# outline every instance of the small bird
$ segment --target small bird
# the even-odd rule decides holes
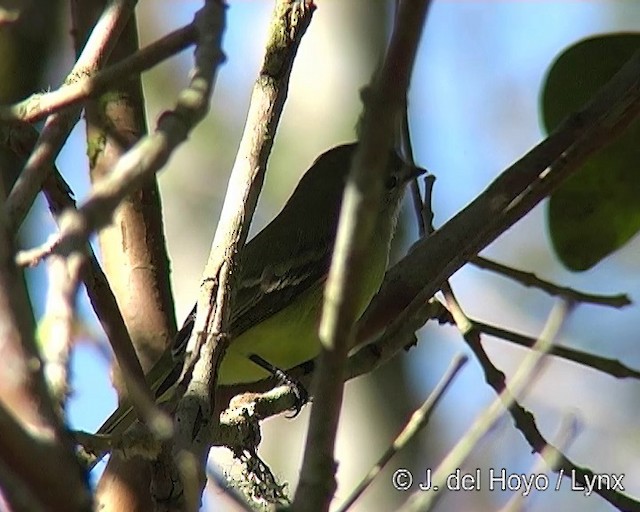
[[[230,343],[219,369],[218,385],[256,382],[270,376],[269,371],[255,361],[264,361],[270,366],[284,371],[314,358],[319,353],[320,343],[317,332],[323,301],[323,290],[330,266],[343,196],[352,158],[357,148],[357,143],[336,146],[322,154],[305,174],[281,212],[239,251],[239,273],[229,326]],[[384,196],[375,227],[363,285],[357,298],[358,315],[362,314],[381,285],[388,262],[389,249],[406,183],[425,170],[405,166],[397,154],[392,150],[388,157]],[[196,311],[195,305],[174,340],[173,349],[165,352],[147,375],[147,380],[158,396],[168,390],[176,381],[181,371],[187,342],[194,326]],[[127,420],[122,405],[99,429],[98,434],[122,432],[133,421],[133,413]]]

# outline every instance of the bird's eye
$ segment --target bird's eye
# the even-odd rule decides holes
[[[386,179],[385,184],[386,189],[391,190],[396,187],[398,183],[398,179],[397,176],[393,175],[391,176],[390,176]]]

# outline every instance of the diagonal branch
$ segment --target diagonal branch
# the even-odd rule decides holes
[[[555,346],[550,350],[550,354],[577,363],[618,378],[629,378],[640,379],[640,371],[636,370],[625,365],[617,360],[606,358],[567,347],[559,346]],[[479,331],[490,336],[496,337],[529,348],[533,347],[535,341],[532,337],[474,320],[471,321],[474,327]]]
[[[547,441],[542,435],[537,426],[533,415],[516,401],[512,401],[507,405],[516,427],[523,435],[528,443],[535,452],[541,455],[546,454],[549,458],[549,466],[561,476],[569,477],[581,485],[586,486],[588,481],[593,481],[594,474],[592,470],[578,466]],[[505,389],[505,375],[497,368],[493,364],[482,347],[479,335],[473,339],[466,340],[473,351],[483,370],[486,382],[502,397]],[[594,491],[617,508],[621,510],[640,510],[640,502],[613,488],[594,488]]]
[[[403,449],[428,423],[435,408],[440,401],[459,372],[468,360],[466,356],[460,354],[454,357],[447,370],[427,399],[412,415],[402,430],[382,456],[378,460],[371,470],[340,507],[337,512],[347,512],[356,501],[396,453]]]
[[[511,411],[513,406],[517,405],[516,398],[523,393],[538,374],[545,361],[545,355],[570,311],[570,305],[561,302],[550,314],[546,324],[535,346],[536,350],[529,352],[518,368],[508,388],[503,380],[498,391],[498,395],[476,420],[454,447],[441,462],[433,474],[429,488],[424,488],[416,492],[408,499],[400,510],[406,512],[429,510],[435,505],[436,501],[442,494],[441,490],[446,490],[445,479],[457,469],[461,467],[473,449],[505,413],[505,407]],[[459,326],[467,343],[471,344],[479,338],[474,332],[465,331],[468,323],[462,314],[462,318],[455,317],[463,322]]]
[[[537,288],[552,296],[561,297],[576,302],[586,303],[621,308],[633,304],[627,294],[605,295],[591,294],[567,287],[561,286],[540,278],[531,272],[523,271],[480,256],[476,256],[469,262],[479,268],[493,272],[515,281],[524,286]]]
[[[138,74],[151,68],[194,43],[197,33],[195,25],[191,23],[174,31],[122,60],[104,69],[91,74],[71,74],[62,86],[56,90],[51,92],[35,94],[13,105],[5,106],[0,106],[0,121],[19,121],[34,123],[60,110],[76,105],[90,97],[97,95],[114,82]]]
[[[203,428],[216,417],[214,399],[218,367],[228,341],[226,336],[232,285],[231,277],[236,267],[236,254],[245,242],[263,181],[268,158],[287,94],[290,74],[300,42],[310,23],[315,7],[311,1],[278,0],[274,10],[262,69],[254,87],[244,132],[232,171],[224,203],[207,264],[204,270],[195,326],[187,347],[187,354],[179,386],[187,388],[176,412],[176,438],[173,450],[174,457],[181,462],[179,470],[183,470],[188,463],[200,478],[197,488],[201,492],[206,458],[210,445],[210,428]]]
[[[26,164],[24,169],[4,205],[8,228],[15,233],[22,223],[45,179],[51,172],[52,164],[80,115],[80,108],[74,108],[48,117],[32,153]],[[94,28],[84,49],[67,78],[72,81],[76,77],[87,73],[91,74],[101,67],[107,59],[136,4],[136,0],[110,0]]]
[[[359,322],[362,326],[358,339],[365,339],[377,332],[403,309],[409,307],[409,317],[436,292],[444,281],[527,213],[565,179],[579,169],[580,165],[594,152],[604,147],[637,117],[640,110],[640,51],[593,98],[583,109],[570,117],[549,136],[501,174],[485,191],[432,235],[416,243],[409,254],[389,271],[379,293]]]

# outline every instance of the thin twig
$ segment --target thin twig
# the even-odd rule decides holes
[[[559,461],[558,455],[569,447],[578,434],[579,426],[578,422],[575,416],[569,415],[563,419],[555,441],[558,451],[553,450],[548,446],[544,449],[539,460],[537,460],[533,467],[524,474],[528,475],[530,485],[525,492],[513,492],[512,497],[499,512],[518,512],[524,508],[523,503],[524,499],[530,495],[531,491],[546,489],[549,483],[548,478],[542,474],[547,468],[553,468]]]
[[[552,311],[536,345],[536,350],[529,352],[519,367],[511,380],[510,389],[505,386],[498,397],[488,406],[447,455],[432,475],[430,488],[421,490],[413,494],[399,510],[408,512],[429,510],[443,493],[439,492],[446,489],[445,480],[456,468],[460,468],[471,452],[478,443],[510,408],[516,399],[530,384],[539,372],[540,366],[544,362],[544,357],[554,338],[564,322],[569,310],[568,303],[560,302]]]
[[[511,413],[516,424],[516,428],[521,431],[533,449],[539,453],[552,457],[554,461],[560,461],[561,465],[559,472],[560,476],[570,476],[583,484],[587,483],[591,471],[578,468],[572,463],[556,448],[546,442],[535,426],[535,419],[531,413],[525,412],[517,401],[513,399],[508,401],[506,405]],[[482,367],[488,384],[502,397],[506,387],[504,374],[494,366],[482,347],[480,333],[473,325],[470,319],[461,311],[457,302],[451,294],[446,292],[447,304],[457,326],[463,334],[464,339],[473,351]],[[602,488],[593,490],[615,505],[633,503],[632,499],[619,492],[616,488]],[[531,347],[533,351],[539,350],[538,341]],[[544,349],[547,354],[553,345],[545,346]],[[572,307],[573,303],[567,302]]]
[[[433,213],[431,208],[426,208],[425,200],[423,201],[418,182],[417,176],[411,182],[410,187],[415,216],[417,221],[419,237],[422,238],[433,232]],[[415,167],[415,162],[409,124],[409,120],[408,103],[405,96],[405,103],[402,118],[401,135],[400,139],[405,161],[408,165]],[[435,180],[433,176],[429,175],[424,177],[426,186],[428,179]],[[427,192],[426,197],[430,198],[431,194]],[[431,204],[429,198],[429,205]]]
[[[640,379],[640,371],[629,367],[620,362],[620,361],[591,354],[568,347],[554,345],[550,351],[550,354],[588,367],[607,374],[617,378],[629,378]],[[526,347],[532,348],[535,343],[535,339],[529,336],[484,323],[476,320],[471,320],[474,327],[479,331],[490,336],[495,337]]]
[[[470,263],[484,270],[488,270],[513,280],[524,286],[537,288],[552,296],[561,297],[579,303],[587,303],[613,307],[620,308],[633,304],[627,294],[605,295],[591,294],[572,289],[568,287],[560,286],[538,277],[534,273],[520,270],[480,256],[475,256],[470,261]]]
[[[592,481],[594,473],[590,469],[577,466],[554,446],[547,442],[538,429],[533,415],[516,401],[510,403],[509,410],[517,429],[522,433],[532,450],[540,454],[549,454],[554,465],[550,467],[562,477],[570,478],[581,485],[588,485],[587,481]],[[495,367],[480,344],[470,338],[468,342],[483,370],[486,382],[501,396],[505,388],[505,375]],[[611,488],[598,488],[593,490],[620,510],[640,511],[640,503],[612,486]]]
[[[43,260],[49,257],[53,252],[59,242],[59,236],[56,234],[51,234],[44,243],[36,247],[29,249],[18,251],[15,257],[15,262],[18,267],[35,267]]]
[[[402,450],[427,424],[433,411],[444,395],[458,373],[469,360],[465,355],[456,355],[450,364],[445,373],[427,399],[413,414],[403,429],[365,477],[340,507],[337,512],[346,512],[364,492],[395,454]]]

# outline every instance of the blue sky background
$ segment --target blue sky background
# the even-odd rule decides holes
[[[419,52],[410,93],[410,118],[416,160],[437,176],[434,204],[436,226],[444,223],[478,194],[505,168],[543,138],[538,121],[539,90],[549,64],[563,48],[591,34],[638,29],[640,25],[640,4],[635,2],[434,0]],[[180,150],[160,176],[178,320],[182,321],[195,297],[224,190],[262,52],[272,2],[231,1],[224,44],[227,60],[219,75],[209,118]],[[358,92],[376,66],[364,28],[358,16],[365,4],[318,0],[318,8],[295,65],[290,94],[275,146],[264,196],[252,230],[260,229],[279,209],[305,168],[321,150],[351,139],[359,111]],[[536,415],[542,432],[553,439],[561,419],[570,412],[581,419],[582,431],[568,451],[575,461],[597,471],[624,472],[627,492],[640,496],[639,383],[615,380],[570,363],[552,360],[523,401]],[[564,270],[554,257],[547,238],[544,207],[539,207],[487,249],[483,254],[563,284],[598,293],[628,292],[634,300],[640,297],[640,281],[630,277],[638,274],[638,239],[588,272],[576,274]],[[549,297],[474,268],[464,268],[451,281],[469,316],[536,336],[553,304]],[[459,377],[414,448],[425,456],[413,470],[435,465],[495,395],[484,383],[478,364],[472,361]],[[640,367],[640,351],[637,344],[638,305],[619,311],[583,306],[572,315],[559,341]],[[340,485],[338,495],[344,497],[390,440],[377,439],[367,411],[385,404],[357,383],[348,385],[345,407],[351,418],[340,428]],[[93,343],[79,343],[74,356],[74,395],[68,409],[74,428],[95,429],[116,404],[108,378],[108,363]],[[454,328],[427,326],[421,334],[422,342],[405,357],[415,407],[424,400],[455,353],[467,351]],[[476,449],[467,468],[507,467],[510,471],[528,472],[536,460],[508,419]],[[264,453],[278,475],[295,485],[305,418],[292,422],[279,419],[266,422]],[[176,92],[185,84],[192,54],[188,51],[144,76],[151,128],[162,110],[172,107]],[[189,21],[200,3],[190,1],[142,0],[138,17],[143,45]],[[80,200],[88,193],[82,126],[78,127],[57,162]],[[537,493],[526,504],[533,510],[564,507],[589,511],[610,510],[601,498],[583,499],[565,488],[560,492]],[[475,495],[449,493],[442,502],[440,510],[493,510],[510,497],[502,493]],[[403,499],[383,477],[364,497],[358,510],[386,510]],[[525,352],[498,340],[486,339],[485,347],[497,365],[510,376]],[[45,266],[31,272],[30,284],[37,315],[44,311],[46,285]],[[79,308],[97,343],[105,343],[82,291]],[[69,50],[50,71],[53,87],[62,79],[72,59]],[[30,218],[31,223],[54,228],[40,199]],[[286,436],[287,453],[297,453],[294,461],[276,459],[284,441],[272,441],[277,432]],[[204,507],[217,502],[220,492],[212,490]],[[46,239],[46,232],[35,232],[30,244]]]

